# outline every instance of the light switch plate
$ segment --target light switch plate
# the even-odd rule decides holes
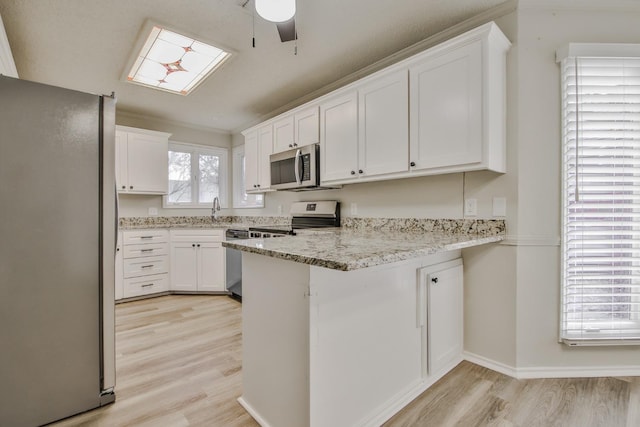
[[[358,212],[357,203],[351,203],[350,208],[350,214],[353,215],[357,215]]]
[[[477,199],[473,198],[469,198],[471,199],[466,199],[464,203],[464,216],[477,216]]]
[[[149,207],[148,210],[148,215],[153,216],[157,216],[158,214],[158,209],[155,207]]]
[[[493,217],[506,217],[506,198],[504,197],[494,197],[493,200]]]

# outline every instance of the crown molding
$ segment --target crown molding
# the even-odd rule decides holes
[[[8,39],[1,16],[0,17],[0,74],[11,77],[18,78],[18,74],[12,54],[10,46]]]

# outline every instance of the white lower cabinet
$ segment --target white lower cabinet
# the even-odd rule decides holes
[[[448,369],[452,363],[459,362],[463,348],[463,270],[462,259],[458,259],[429,266],[420,269],[418,289],[418,316],[423,327],[423,376],[437,375],[444,369]]]
[[[167,230],[127,230],[122,232],[120,242],[122,261],[120,269],[116,274],[122,281],[122,292],[119,298],[129,298],[169,291],[169,272],[168,248],[169,234]]]
[[[126,298],[135,297],[167,291],[169,290],[168,281],[168,275],[166,274],[161,274],[137,277],[128,279],[124,279],[124,297]]]
[[[437,381],[462,360],[463,314],[463,283],[461,250],[438,253],[419,258],[344,272],[250,253],[243,253],[243,394],[239,402],[266,425],[313,427],[354,426],[379,426]]]
[[[225,292],[225,253],[222,243],[224,239],[223,230],[172,230],[170,234],[171,268],[171,283],[170,287],[171,291],[200,292]]]

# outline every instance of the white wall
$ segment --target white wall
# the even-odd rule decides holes
[[[228,194],[231,201],[231,145],[232,139],[229,133],[206,128],[197,128],[189,127],[179,123],[168,120],[163,120],[117,111],[116,116],[116,124],[120,125],[140,128],[171,133],[170,141],[180,142],[220,147],[229,149],[229,164],[227,182],[229,183]],[[148,212],[149,208],[157,208],[159,216],[186,216],[209,215],[211,209],[166,209],[162,207],[162,197],[149,195],[134,195],[120,194],[120,217],[149,216]],[[221,209],[221,215],[227,215],[231,213],[231,209]]]
[[[517,366],[522,369],[548,367],[576,367],[640,365],[640,347],[614,348],[570,348],[557,342],[560,276],[560,249],[557,243],[560,232],[560,163],[561,143],[559,66],[555,61],[555,50],[569,42],[640,43],[640,5],[636,2],[615,2],[585,2],[583,9],[560,7],[539,8],[534,2],[522,2],[518,14],[519,83],[518,92],[518,148],[519,152],[518,191],[518,238],[522,244],[517,249]]]

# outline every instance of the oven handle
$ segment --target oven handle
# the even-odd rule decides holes
[[[295,159],[295,175],[297,184],[300,185],[302,184],[300,173],[299,171],[300,167],[300,162],[301,154],[302,154],[300,149],[299,148],[296,152]]]

